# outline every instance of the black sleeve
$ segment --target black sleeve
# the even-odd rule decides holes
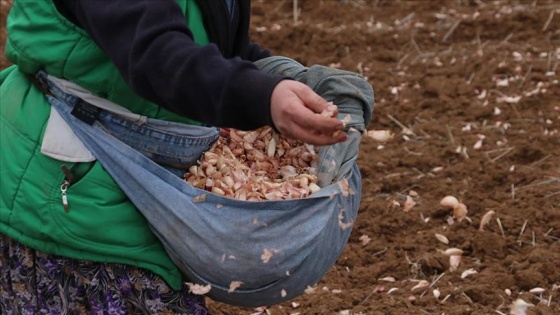
[[[271,55],[270,51],[265,49],[263,50],[258,44],[254,43],[251,43],[247,46],[245,51],[242,51],[241,57],[244,59],[249,60],[253,62],[267,57],[270,57]]]
[[[180,115],[219,127],[230,127],[240,129],[253,129],[266,125],[272,125],[270,113],[270,97],[274,88],[284,77],[263,73],[250,62],[239,57],[225,59],[214,44],[200,46],[193,41],[193,36],[186,24],[184,14],[174,0],[119,0],[103,1],[101,6],[99,0],[55,0],[59,11],[87,32],[116,65],[124,79],[138,95]],[[249,47],[246,52],[246,60],[260,59],[269,52]]]

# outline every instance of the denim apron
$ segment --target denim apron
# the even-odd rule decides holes
[[[191,186],[182,179],[182,174],[218,137],[219,131],[215,128],[180,124],[152,119],[141,122],[134,122],[103,110],[91,126],[71,114],[72,109],[83,100],[63,92],[47,80],[51,96],[47,96],[52,106],[68,124],[76,135],[98,160],[149,222],[152,230],[162,242],[173,261],[185,275],[188,282],[211,286],[208,296],[218,301],[238,306],[253,307],[277,304],[301,295],[309,287],[313,287],[334,264],[345,247],[358,211],[361,195],[361,177],[355,160],[357,152],[347,161],[342,161],[332,176],[336,181],[306,198],[293,200],[263,201],[242,201],[217,195]],[[338,158],[345,155],[327,146],[320,148],[319,155],[326,159],[330,156]],[[360,132],[348,133],[357,151]],[[334,161],[323,161],[323,165],[333,165]],[[46,79],[45,73],[39,73],[39,77]],[[326,167],[330,173],[333,167]]]

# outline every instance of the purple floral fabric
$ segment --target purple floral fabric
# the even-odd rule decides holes
[[[0,234],[0,314],[8,315],[13,314],[146,314],[179,314],[198,315],[209,314],[204,302],[204,297],[190,294],[184,285],[180,291],[174,291],[158,276],[146,270],[120,264],[83,261],[48,254],[29,248],[14,240]]]

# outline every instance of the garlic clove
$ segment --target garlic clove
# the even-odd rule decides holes
[[[492,218],[492,216],[496,213],[492,210],[490,210],[482,217],[479,228],[479,231],[483,231],[484,230],[484,226],[488,224]]]
[[[460,203],[453,207],[453,217],[459,221],[460,222],[464,219],[465,219],[468,212],[466,205],[462,204],[464,203]]]
[[[464,253],[463,250],[462,250],[458,248],[449,248],[444,251],[444,254],[447,256],[462,255]]]
[[[391,131],[387,130],[369,130],[365,132],[366,136],[374,140],[375,141],[383,143],[393,139],[394,135]]]
[[[453,196],[446,196],[440,201],[440,205],[447,208],[453,208],[459,204],[459,201]]]
[[[437,234],[436,232],[435,236],[437,240],[444,244],[449,244],[449,241],[447,237],[441,234]]]

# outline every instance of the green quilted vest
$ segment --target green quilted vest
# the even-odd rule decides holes
[[[126,107],[136,113],[150,117],[187,123],[195,122],[178,116],[134,94],[127,86],[112,63],[86,33],[60,15],[51,1],[33,1],[15,0],[8,17],[7,26],[9,36],[6,45],[6,55],[14,65],[0,73],[0,179],[0,232],[28,246],[46,252],[73,258],[101,262],[121,263],[148,269],[161,276],[176,290],[180,287],[182,280],[181,274],[165,252],[162,245],[150,230],[147,222],[98,162],[86,163],[63,162],[41,155],[40,148],[43,134],[50,111],[50,106],[43,94],[27,79],[26,75],[35,73],[42,68],[52,75],[72,81],[100,96]],[[178,0],[198,44],[206,45],[208,41],[200,10],[194,0]],[[65,177],[60,168],[65,164],[75,176],[75,182],[66,190],[70,211],[65,211],[61,199],[61,186]]]

